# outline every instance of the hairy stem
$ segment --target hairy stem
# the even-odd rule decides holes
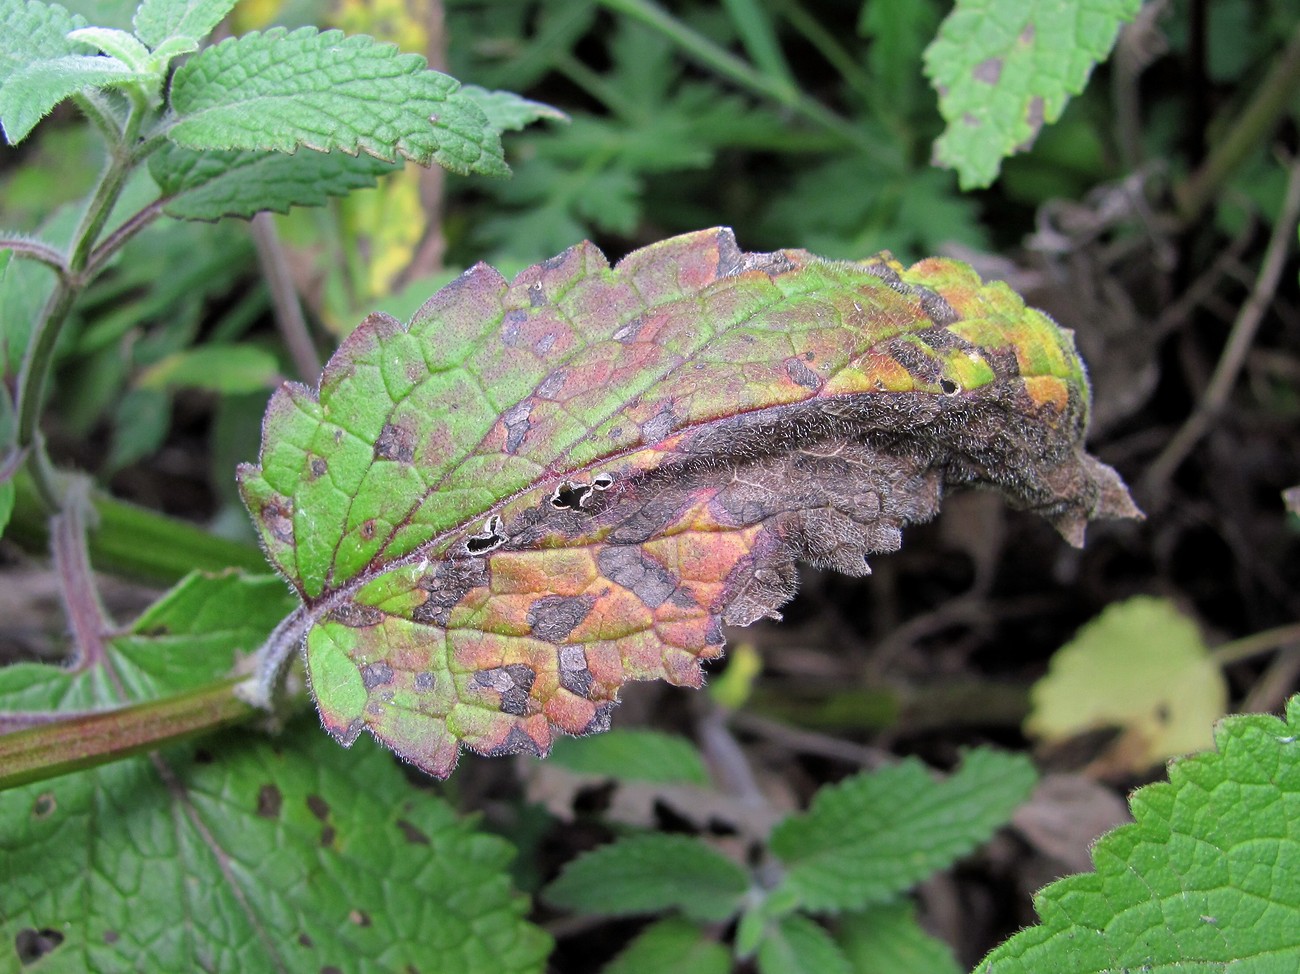
[[[311,337],[291,275],[288,262],[271,214],[263,211],[255,215],[251,222],[252,234],[261,268],[271,294],[275,322],[294,362],[299,378],[313,384],[320,376],[322,364]]]
[[[16,254],[45,264],[62,276],[66,272],[63,254],[55,248],[40,241],[22,237],[0,237],[0,250],[11,250]]]
[[[107,664],[106,634],[113,628],[96,589],[86,543],[87,514],[92,512],[89,499],[89,485],[83,477],[69,479],[62,509],[51,521],[51,551],[73,638],[74,652],[72,659],[72,669],[79,671]]]

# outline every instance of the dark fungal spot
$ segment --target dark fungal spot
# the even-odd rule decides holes
[[[538,744],[518,726],[513,726],[503,743],[486,751],[485,755],[494,757],[525,753],[531,754],[538,757],[542,756],[542,751]]]
[[[665,404],[656,415],[641,425],[641,429],[643,441],[648,444],[656,443],[667,437],[672,431],[677,422],[671,404]]]
[[[990,57],[981,62],[972,69],[972,77],[976,80],[994,86],[1000,78],[1003,65],[1002,58]]]
[[[560,685],[571,692],[583,697],[588,695],[594,681],[593,675],[588,668],[585,652],[580,646],[560,646],[557,651],[558,674]]]
[[[32,928],[24,928],[15,935],[15,949],[19,962],[24,966],[32,964],[51,953],[61,945],[65,939],[62,933],[51,928],[36,929]]]
[[[363,928],[371,926],[372,921],[368,913],[362,910],[354,908],[349,913],[348,917],[349,921],[358,926]]]
[[[598,706],[592,718],[580,733],[584,735],[605,732],[609,730],[612,722],[613,703],[607,702]]]
[[[273,819],[279,816],[283,802],[281,790],[275,784],[265,784],[259,790],[257,798],[256,811],[257,816],[268,819]]]
[[[954,381],[947,378],[940,379],[940,388],[945,395],[954,395],[960,391],[960,386]]]
[[[408,843],[416,845],[431,845],[428,835],[412,823],[405,819],[398,819],[395,824],[402,833],[404,840]]]
[[[557,369],[546,376],[537,387],[535,395],[541,399],[554,400],[562,389],[567,379],[568,373],[566,369]]]
[[[805,365],[803,361],[795,358],[785,360],[785,371],[788,377],[797,384],[812,391],[817,391],[821,386],[821,380],[819,376]]]
[[[297,941],[301,947],[310,949],[314,946],[314,942],[310,936],[304,932],[299,934]]]
[[[944,297],[936,292],[924,287],[916,287],[915,291],[920,301],[923,312],[937,326],[946,326],[960,320],[960,316]]]
[[[598,566],[604,576],[632,592],[648,607],[654,608],[664,603],[678,587],[676,578],[663,566],[647,556],[636,545],[612,545],[601,550],[597,556]]]
[[[103,934],[103,940],[105,944],[111,945],[117,942],[120,938],[118,931],[111,929],[106,929]]]
[[[327,965],[320,968],[319,974],[343,974],[343,972],[337,967],[333,965]]]
[[[546,303],[546,297],[542,286],[540,282],[534,282],[528,286],[527,292],[531,307],[540,307]]]
[[[407,428],[394,424],[386,424],[382,429],[375,443],[373,454],[375,460],[386,460],[404,463],[411,463],[414,457],[414,434]]]
[[[287,544],[293,543],[294,537],[292,515],[292,508],[287,501],[275,500],[262,506],[260,513],[260,519],[274,538],[278,541]]]
[[[319,843],[321,847],[327,848],[332,846],[336,837],[336,829],[332,826],[327,824],[322,828]]]
[[[529,418],[532,407],[532,401],[525,400],[508,409],[501,417],[506,429],[507,436],[505,446],[505,451],[510,454],[515,454],[522,444],[531,425]]]
[[[372,540],[375,536],[376,532],[376,522],[374,518],[370,518],[360,524],[359,533],[361,538],[366,541]]]
[[[33,802],[31,812],[31,817],[36,820],[43,820],[53,814],[57,809],[57,801],[53,792],[44,792],[39,794]]]
[[[534,351],[540,357],[547,355],[557,340],[554,333],[548,332],[537,341],[534,345]]]
[[[367,664],[360,669],[360,674],[362,678],[364,687],[368,690],[387,685],[393,682],[394,676],[394,671],[390,664],[383,660]]]
[[[322,822],[326,821],[330,813],[330,808],[328,804],[321,796],[315,794],[311,794],[306,797],[306,804],[312,815]]]
[[[521,716],[527,713],[529,694],[537,674],[529,665],[516,663],[507,666],[477,671],[471,685],[493,689],[499,694],[500,700],[499,708],[501,712],[516,716]]]
[[[570,596],[548,595],[540,598],[529,607],[526,618],[533,634],[536,638],[553,643],[563,642],[570,634],[589,614],[595,600],[589,596]]]
[[[517,345],[522,325],[528,318],[527,313],[518,309],[507,312],[504,316],[500,336],[502,343],[509,348]]]
[[[323,458],[317,457],[313,457],[309,464],[312,480],[318,479],[326,474],[328,470],[328,464]]]
[[[375,607],[360,605],[352,601],[348,600],[331,610],[328,616],[329,620],[351,628],[365,628],[379,624],[384,619],[384,613]]]
[[[413,682],[413,686],[416,691],[422,693],[431,692],[435,687],[436,680],[434,674],[426,671],[415,674]]]

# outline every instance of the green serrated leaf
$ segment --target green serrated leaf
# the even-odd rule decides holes
[[[62,101],[84,89],[134,83],[148,80],[148,76],[140,73],[113,57],[99,56],[66,55],[61,57],[29,64],[12,75],[0,90],[0,123],[3,127],[6,140],[12,145],[21,142],[42,118]]]
[[[849,961],[829,933],[812,919],[801,914],[789,914],[782,917],[769,927],[757,953],[758,974],[854,974]]]
[[[0,940],[34,970],[341,970],[378,973],[423,965],[434,955],[447,970],[541,972],[548,938],[522,919],[527,905],[508,886],[508,844],[472,830],[445,802],[410,788],[397,768],[374,752],[371,760],[332,762],[336,753],[314,729],[300,725],[271,742],[241,733],[205,747],[201,758],[192,746],[171,749],[156,760],[136,759],[7,792],[0,807]],[[58,707],[81,709],[118,703],[115,680],[131,701],[152,698],[218,677],[259,640],[284,610],[285,593],[277,578],[189,577],[112,642],[114,679],[98,664],[75,671],[24,663],[0,670],[0,708],[10,712]]]
[[[973,849],[1007,821],[1015,807],[1028,797],[1037,777],[1028,758],[983,748],[968,752],[959,770],[944,780],[936,780],[922,762],[911,758],[891,767],[859,775],[818,791],[807,813],[785,819],[774,829],[769,847],[785,864],[788,871],[781,888],[795,892],[803,908],[813,912],[858,909],[890,899]]]
[[[199,151],[167,144],[150,157],[150,170],[166,200],[163,209],[171,217],[195,220],[213,220],[228,216],[249,218],[261,211],[287,212],[293,206],[320,206],[329,198],[376,185],[379,176],[397,169],[400,165],[365,155],[352,156],[342,152],[321,153],[303,148],[294,153],[236,151]]]
[[[182,37],[201,40],[214,30],[235,5],[235,0],[142,0],[133,20],[136,35],[151,48],[158,48],[163,42],[173,38]]]
[[[950,947],[924,931],[918,923],[914,904],[910,900],[902,899],[872,907],[865,911],[841,915],[837,924],[837,942],[851,963],[854,974],[963,974]]]
[[[150,51],[136,37],[128,32],[111,28],[99,27],[86,27],[69,32],[69,39],[95,48],[115,58],[137,72],[147,70]]]
[[[707,785],[709,777],[698,752],[689,741],[679,736],[648,730],[613,730],[604,734],[578,738],[562,738],[557,741],[550,756],[552,762],[577,773],[610,777],[622,780],[636,780],[667,783],[679,782]]]
[[[1168,758],[1209,747],[1212,743],[1212,723],[1226,712],[1229,692],[1223,674],[1194,622],[1165,599],[1138,597],[1110,606],[1053,655],[1048,673],[1031,688],[1031,710],[1025,722],[1026,734],[1054,743],[1088,731],[1118,726],[1124,733],[1116,749],[1129,757],[1134,771],[1141,771]]]
[[[552,106],[524,98],[510,91],[490,91],[476,85],[463,85],[460,90],[461,94],[472,101],[482,110],[490,125],[498,131],[519,131],[540,120],[569,121],[569,115]]]
[[[560,876],[544,890],[543,897],[555,906],[590,914],[609,916],[631,915],[677,909],[689,917],[706,922],[723,921],[734,915],[750,883],[746,870],[699,840],[676,835],[650,834],[615,841],[584,854],[567,864]]]
[[[1130,799],[1135,822],[1103,836],[1093,849],[1094,873],[1073,876],[1047,886],[1034,899],[1042,924],[1023,931],[995,950],[977,968],[978,974],[1095,974],[1125,970],[1170,974],[1219,971],[1288,972],[1300,969],[1300,873],[1293,865],[1300,860],[1300,695],[1288,701],[1286,721],[1259,714],[1224,718],[1214,733],[1218,750],[1171,763],[1168,781],[1140,788]]]
[[[180,388],[201,389],[227,394],[242,394],[272,387],[281,375],[277,358],[269,350],[251,345],[220,345],[206,344],[170,354],[141,372],[136,383],[142,389],[169,389]]]
[[[987,186],[996,178],[1002,158],[1031,145],[1040,128],[1059,119],[1070,95],[1081,93],[1095,64],[1108,56],[1122,23],[1135,17],[1141,0],[959,0],[924,55],[926,73],[939,93],[939,108],[948,126],[934,145],[937,161],[958,171],[963,190]]]
[[[458,81],[427,68],[425,59],[367,37],[305,27],[289,33],[282,27],[228,39],[193,56],[175,73],[170,100],[177,117],[167,134],[173,142],[193,149],[293,151],[301,145],[320,151],[363,151],[389,162],[401,157],[426,165],[434,162],[457,173],[507,174],[498,135],[472,100],[457,92]]]
[[[647,926],[609,963],[601,969],[601,974],[727,974],[732,970],[730,954],[724,946],[708,936],[695,924],[680,918],[670,917]]]
[[[87,25],[86,20],[55,3],[47,3],[40,0],[8,0],[0,6],[0,89],[14,75],[23,69],[40,61],[82,52],[86,49],[67,38],[69,32]]]

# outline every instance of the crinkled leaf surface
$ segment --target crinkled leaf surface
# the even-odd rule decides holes
[[[917,920],[915,905],[908,899],[904,898],[873,907],[863,912],[841,915],[837,920],[837,942],[851,963],[855,974],[961,974],[964,969],[959,966],[950,947],[925,931]]]
[[[88,48],[67,38],[67,32],[87,26],[85,19],[70,12],[60,5],[39,0],[8,0],[0,8],[0,87],[20,69],[37,61],[85,52]]]
[[[743,254],[725,229],[673,238],[631,254],[613,269],[590,243],[523,271],[512,283],[481,264],[435,295],[407,324],[372,314],[331,358],[317,390],[287,384],[271,400],[264,423],[261,465],[240,468],[241,488],[269,557],[301,594],[310,678],[325,726],[345,744],[365,729],[432,774],[449,774],[462,742],[482,753],[547,752],[555,729],[574,735],[605,728],[623,682],[658,678],[698,687],[702,661],[721,653],[723,624],[745,625],[775,612],[795,591],[797,560],[866,575],[865,553],[897,549],[903,524],[932,518],[946,488],[970,484],[997,486],[1015,505],[1042,513],[1077,544],[1088,518],[1136,513],[1117,474],[1083,452],[1089,392],[1071,338],[1001,284],[983,284],[966,265],[936,258],[905,269],[884,257],[858,263],[826,261],[802,251]]]
[[[852,974],[852,968],[849,961],[830,934],[814,920],[801,914],[793,913],[778,918],[768,929],[757,953],[757,967],[760,974]]]
[[[626,948],[601,970],[601,974],[664,974],[669,971],[693,974],[729,974],[732,970],[731,956],[726,947],[710,937],[695,923],[676,917],[669,917],[648,926],[631,941]]]
[[[389,761],[338,762],[336,748],[314,729],[300,724],[273,740],[241,734],[123,762],[8,791],[0,806],[0,971],[347,971],[454,970],[470,972],[541,971],[549,943],[544,934],[524,921],[525,900],[512,892],[506,869],[512,850],[501,840],[474,831],[443,801],[413,790]],[[253,649],[287,608],[283,583],[272,575],[252,579],[230,574],[213,578],[191,576],[112,643],[109,663],[76,671],[26,663],[0,669],[0,710],[97,708],[126,700],[154,699],[224,675],[240,653]]]
[[[389,161],[404,157],[425,165],[435,162],[455,173],[506,174],[499,137],[475,102],[457,92],[457,80],[427,68],[425,59],[364,36],[304,27],[290,33],[281,27],[226,40],[191,57],[173,76],[170,104],[178,117],[167,133],[172,142],[194,149],[295,151],[300,145],[320,151],[364,152]]]
[[[212,31],[235,5],[234,0],[143,0],[134,15],[133,22],[137,36],[153,49],[171,37],[187,37],[199,41]]]
[[[958,0],[925,53],[925,70],[939,94],[939,109],[948,125],[934,147],[937,161],[958,171],[963,189],[989,185],[996,178],[1001,158],[1029,147],[1043,125],[1057,121],[1071,95],[1081,93],[1095,64],[1108,56],[1122,23],[1136,15],[1141,0]]]
[[[1125,970],[1165,974],[1196,974],[1227,971],[1278,974],[1300,969],[1300,796],[1300,695],[1289,700],[1286,721],[1260,715],[1228,717],[1216,729],[1217,750],[1171,763],[1168,781],[1141,788],[1130,799],[1135,822],[1105,835],[1093,849],[1094,873],[1072,876],[1047,887],[1034,899],[1042,924],[1021,932],[991,953],[976,970],[982,974],[1098,974]]]

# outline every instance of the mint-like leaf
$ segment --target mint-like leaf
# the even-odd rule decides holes
[[[812,911],[857,909],[889,899],[975,848],[1008,820],[1015,807],[1029,796],[1037,777],[1028,758],[980,748],[967,754],[960,769],[946,779],[936,780],[922,762],[909,758],[893,766],[856,776],[818,791],[807,814],[789,817],[774,828],[769,847],[789,869],[781,888],[794,894],[803,908]]]
[[[563,112],[549,105],[524,98],[514,92],[497,90],[488,90],[476,85],[464,85],[460,90],[461,94],[475,103],[483,112],[491,126],[499,131],[518,131],[537,121],[544,119],[567,122],[570,118]]]
[[[73,55],[32,63],[13,74],[0,90],[0,123],[3,127],[6,140],[12,145],[21,142],[42,118],[50,112],[58,103],[84,89],[130,83],[147,77],[113,57]]]
[[[1096,872],[1065,878],[1043,889],[1034,900],[1042,924],[1023,931],[995,950],[977,968],[978,974],[1099,974],[1128,969],[1154,972],[1227,971],[1289,972],[1300,969],[1300,811],[1300,695],[1288,701],[1286,721],[1263,715],[1232,716],[1219,723],[1215,736],[1218,750],[1172,762],[1168,781],[1142,787],[1130,798],[1135,824],[1123,826],[1101,838],[1092,851]]]
[[[87,26],[86,20],[55,3],[47,3],[40,0],[7,0],[0,8],[0,89],[17,72],[35,63],[85,51],[85,47],[72,41],[66,36],[70,31]]]
[[[732,970],[731,955],[723,945],[712,939],[695,923],[676,917],[668,917],[645,928],[608,964],[601,970],[601,974],[667,974],[674,971],[683,974],[729,974]]]
[[[329,198],[376,185],[378,177],[401,166],[367,155],[352,156],[340,151],[324,153],[302,148],[294,153],[239,151],[200,151],[169,144],[154,152],[149,161],[150,171],[165,198],[162,208],[171,217],[195,220],[214,220],[227,216],[249,218],[261,211],[287,212],[292,206],[320,206]]]
[[[8,791],[0,807],[0,939],[13,961],[15,945],[43,952],[44,969],[81,971],[304,970],[389,971],[424,967],[432,955],[448,969],[487,973],[542,971],[549,938],[523,920],[527,902],[511,891],[506,867],[512,851],[504,841],[477,832],[441,800],[409,788],[399,770],[380,758],[339,763],[334,748],[313,728],[301,724],[273,741],[247,736],[170,749],[155,759],[139,758]],[[220,676],[262,637],[284,610],[283,585],[273,577],[228,576],[188,578],[111,644],[113,675],[96,663],[77,671],[28,663],[0,669],[0,709],[8,712],[60,707],[82,709],[117,705],[116,681],[132,701],[156,698]]]
[[[301,145],[320,151],[364,152],[389,161],[402,157],[427,165],[433,162],[458,173],[506,174],[499,137],[473,101],[458,93],[458,81],[427,68],[425,59],[367,37],[305,27],[291,33],[280,27],[227,40],[194,55],[175,73],[170,100],[177,117],[168,133],[170,140],[193,149],[293,151]]]
[[[1002,158],[1030,146],[1042,126],[1058,120],[1070,96],[1081,92],[1095,64],[1108,56],[1122,23],[1136,15],[1141,0],[959,0],[924,55],[926,73],[939,93],[939,109],[948,125],[934,147],[939,162],[958,171],[963,189],[987,186],[996,178]]]
[[[627,729],[579,738],[562,738],[557,741],[549,759],[561,766],[577,773],[610,777],[626,780],[707,784],[709,777],[698,752],[690,742],[678,736],[644,729]]]
[[[151,48],[156,48],[166,40],[177,37],[191,38],[196,41],[203,39],[219,24],[235,5],[235,0],[142,0],[133,20],[136,35]]]
[[[853,967],[854,974],[962,974],[963,968],[959,967],[950,947],[923,930],[917,920],[915,906],[906,898],[871,907],[866,911],[840,915],[837,919],[837,942]]]
[[[687,916],[704,921],[722,921],[733,915],[750,883],[745,869],[696,839],[664,834],[652,834],[618,840],[590,851],[567,864],[560,876],[544,891],[544,898],[553,905],[590,914],[616,916],[679,909]]]
[[[811,918],[793,912],[774,920],[767,930],[758,950],[757,963],[759,974],[854,974],[849,961],[830,934]]]

